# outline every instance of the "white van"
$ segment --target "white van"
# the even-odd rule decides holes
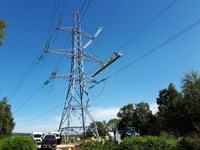
[[[56,131],[52,131],[48,133],[50,134],[54,134],[56,137],[58,146],[60,143],[61,145],[61,137],[60,132]]]
[[[40,144],[42,142],[43,134],[44,133],[40,132],[36,131],[37,132],[32,132],[32,138],[37,142],[35,143]]]

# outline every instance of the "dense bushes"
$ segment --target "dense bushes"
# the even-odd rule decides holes
[[[182,138],[177,144],[177,150],[200,150],[200,139],[196,138],[192,138],[186,137],[187,138]]]
[[[120,146],[112,142],[107,142],[109,143],[102,144],[98,142],[86,142],[88,143],[83,143],[78,146],[77,145],[77,150],[120,150],[119,147]]]
[[[105,144],[101,144],[97,142],[90,142],[81,144],[76,148],[79,150],[200,150],[200,139],[196,138],[188,138],[190,137],[182,138],[176,138],[168,136],[147,136],[145,137],[138,137],[126,138],[118,145],[112,142],[107,143]]]
[[[17,137],[12,137],[4,139],[1,139],[0,142],[0,150],[36,150],[36,144],[34,140],[32,138],[23,136],[15,136]]]
[[[148,136],[144,137],[137,137],[127,138],[123,140],[123,141],[120,145],[120,149],[123,150],[155,150],[174,150],[176,147],[176,142],[177,140],[173,138],[161,137],[151,136]]]

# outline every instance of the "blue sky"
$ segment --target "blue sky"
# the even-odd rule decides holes
[[[123,57],[116,62],[102,73],[94,79],[99,80],[112,75],[107,81],[97,86],[89,91],[91,103],[93,108],[93,113],[95,120],[108,120],[117,116],[116,114],[121,107],[129,103],[138,103],[142,101],[150,103],[152,111],[156,111],[156,100],[159,90],[167,87],[171,81],[180,92],[181,78],[186,70],[199,70],[200,64],[200,53],[199,49],[200,25],[194,28],[157,51],[134,64],[128,65],[136,59],[200,19],[200,0],[177,0],[176,2],[172,0],[92,0],[81,22],[82,29],[88,33],[94,34],[99,26],[103,26],[103,31],[95,41],[85,50],[91,54],[97,56],[102,60],[106,61],[111,57],[115,51],[123,53]],[[54,8],[54,0],[2,0],[0,7],[0,17],[8,22],[8,27],[6,30],[6,36],[4,40],[4,45],[0,47],[0,66],[1,70],[0,87],[0,98],[7,97],[11,105],[14,118],[16,123],[15,132],[31,132],[35,130],[46,132],[57,129],[59,124],[68,85],[68,82],[61,80],[53,80],[44,88],[40,88],[49,77],[53,71],[59,58],[55,55],[47,54],[45,60],[36,65],[36,69],[28,70],[42,52],[48,36],[55,31],[54,28],[60,14],[62,14],[62,22],[61,26],[72,26],[72,15],[75,10],[81,10],[84,0],[61,0],[56,12]],[[67,33],[59,32],[56,40],[49,45],[53,49],[63,48],[69,36]],[[144,29],[141,33],[124,45],[127,41],[167,7],[171,2],[175,2],[172,6]],[[68,74],[70,70],[70,61],[67,57],[61,65],[57,74]],[[99,64],[85,62],[85,71],[90,73],[99,67]],[[87,0],[81,14],[82,15],[85,10],[89,0]],[[62,4],[67,3],[62,12]],[[24,84],[16,84],[21,80]],[[57,13],[56,17],[51,17],[53,15]],[[127,64],[128,67],[122,70]],[[11,93],[12,89],[15,92]]]

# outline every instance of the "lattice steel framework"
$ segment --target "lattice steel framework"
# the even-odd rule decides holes
[[[94,34],[96,35],[92,36],[81,30],[80,21],[80,16],[78,11],[76,11],[73,16],[73,27],[70,28],[66,27],[57,27],[58,30],[61,30],[67,32],[72,33],[72,50],[46,50],[46,52],[60,55],[64,55],[71,58],[71,66],[70,75],[68,76],[50,76],[53,78],[58,78],[65,79],[69,80],[69,84],[65,103],[63,112],[61,118],[59,129],[60,132],[68,135],[73,134],[70,132],[81,133],[85,136],[87,130],[90,130],[97,139],[100,139],[98,134],[97,127],[92,116],[89,111],[90,105],[90,99],[88,94],[88,90],[85,84],[89,81],[93,81],[88,78],[84,72],[84,65],[83,60],[86,59],[90,61],[98,62],[101,63],[101,61],[97,58],[90,55],[83,51],[92,42],[92,40],[98,36],[102,29],[100,26],[99,30]],[[83,47],[82,44],[82,37],[90,38],[89,39],[89,40]],[[93,128],[88,129],[88,127],[86,123],[88,120],[94,124]],[[78,127],[76,121],[80,122]],[[76,123],[75,123],[73,122],[74,120]]]

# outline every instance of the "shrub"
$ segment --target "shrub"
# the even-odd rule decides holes
[[[112,142],[108,142],[104,144],[97,142],[85,142],[87,143],[83,143],[76,147],[77,149],[78,150],[119,150],[119,145],[116,144]]]
[[[200,139],[196,138],[185,137],[187,138],[182,138],[177,144],[177,150],[199,150],[200,148]]]
[[[7,138],[5,139],[0,141],[0,150],[36,150],[36,144],[34,140],[30,137],[20,136],[15,136],[17,137],[13,137]]]
[[[184,138],[176,138],[172,136],[166,135],[162,136],[153,136],[137,137],[125,138],[119,145],[112,142],[107,142],[109,143],[102,144],[98,142],[91,142],[83,143],[78,146],[77,145],[77,150],[200,150],[200,139],[198,138],[192,138],[188,137]]]
[[[176,147],[176,140],[172,138],[161,137],[151,136],[148,136],[144,137],[139,137],[125,138],[121,144],[120,145],[120,149],[123,150],[155,150],[174,150]]]

